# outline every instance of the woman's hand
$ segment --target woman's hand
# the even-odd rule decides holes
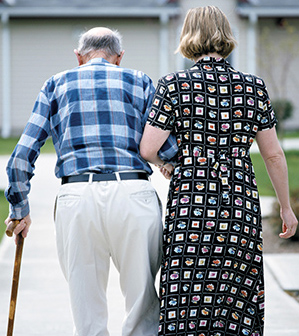
[[[287,208],[289,209],[281,209],[280,214],[282,221],[282,232],[284,233],[280,233],[279,236],[282,238],[289,238],[293,236],[296,232],[298,221],[294,213],[291,208]]]
[[[172,173],[174,169],[174,166],[172,164],[168,163],[164,164],[160,169],[160,171],[165,178],[169,180],[171,179]]]
[[[256,138],[260,151],[265,163],[268,173],[277,196],[278,201],[281,207],[280,214],[282,221],[282,232],[278,235],[282,238],[291,238],[295,233],[297,228],[298,222],[294,213],[291,208],[290,204],[289,193],[288,172],[286,159],[277,137],[275,127],[268,130],[258,132]]]

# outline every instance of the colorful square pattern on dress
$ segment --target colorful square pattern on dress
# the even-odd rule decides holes
[[[158,85],[149,117],[148,124],[176,133],[179,150],[178,162],[171,181],[167,206],[164,233],[163,258],[160,289],[161,305],[159,335],[196,336],[263,336],[264,304],[263,247],[260,206],[256,181],[249,153],[250,148],[258,131],[269,129],[275,125],[276,121],[264,82],[258,77],[236,71],[226,60],[207,57],[201,60],[189,70],[170,74],[160,79]]]

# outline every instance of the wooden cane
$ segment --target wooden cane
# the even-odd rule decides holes
[[[18,237],[16,249],[15,258],[13,277],[10,304],[9,317],[8,321],[7,336],[12,336],[13,334],[14,320],[16,308],[17,296],[19,280],[20,271],[22,254],[23,248],[24,239],[22,235],[22,233],[20,233]],[[15,228],[19,223],[19,221],[15,220],[7,226],[6,234],[11,237]]]

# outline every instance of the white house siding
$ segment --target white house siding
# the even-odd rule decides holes
[[[174,54],[178,44],[180,31],[186,14],[190,8],[199,6],[214,5],[222,9],[230,22],[238,44],[232,55],[231,61],[234,66],[244,72],[249,72],[252,67],[252,58],[248,57],[250,50],[254,47],[250,43],[248,34],[249,20],[237,15],[237,0],[180,0],[181,16],[169,19],[167,24],[168,30],[166,34],[167,40],[161,44],[161,38],[165,39],[165,35],[161,35],[161,22],[159,18],[110,18],[86,19],[74,18],[64,19],[60,18],[46,19],[10,18],[11,49],[11,115],[12,135],[19,135],[23,128],[30,114],[37,95],[44,81],[52,75],[60,71],[76,66],[77,62],[73,50],[77,45],[78,37],[81,32],[95,26],[105,26],[118,29],[123,36],[123,44],[125,53],[121,66],[141,70],[149,75],[153,80],[155,85],[160,76],[172,71],[183,69],[190,64],[179,54]],[[268,25],[271,29],[271,40],[275,46],[278,39],[284,39],[284,31],[276,27],[274,19],[265,19],[259,18],[256,27],[257,36],[255,73],[265,78],[272,100],[276,94],[273,89],[271,81],[260,61],[262,55],[263,45],[259,37],[263,27]],[[298,86],[297,71],[290,71],[287,82],[288,87],[286,97],[292,99],[296,108],[293,118],[285,123],[288,128],[299,128],[299,105],[296,99]],[[1,102],[0,107],[0,128],[2,128],[3,120],[3,107]],[[299,31],[299,19],[288,19]],[[0,98],[3,102],[3,84],[1,79],[0,84]],[[299,60],[297,57],[293,64],[294,69],[298,68]],[[168,60],[160,66],[162,54]],[[0,42],[2,47],[2,28],[0,24]],[[0,53],[0,60],[3,65],[2,53]],[[0,66],[0,75],[2,80],[2,70]]]
[[[239,17],[238,20],[239,24],[234,27],[237,29],[237,40],[238,44],[236,49],[238,60],[238,64],[237,62],[236,66],[240,71],[247,72],[249,71],[248,60],[248,56],[247,58],[249,45],[248,44],[248,21],[247,19],[243,19]]]
[[[123,43],[125,54],[122,62],[122,66],[143,71],[152,78],[155,83],[159,77],[159,57],[160,53],[159,36],[160,23],[158,19],[149,18],[147,19],[142,19],[130,19],[130,21],[126,20],[117,20],[113,23],[113,27],[119,29],[123,36]],[[109,25],[108,21],[106,25]]]
[[[159,31],[160,23],[158,19],[79,19],[11,19],[10,23],[11,35],[11,53],[12,57],[11,82],[12,91],[11,104],[11,113],[12,135],[19,135],[27,121],[38,93],[45,80],[55,73],[77,66],[77,61],[73,49],[77,47],[78,36],[83,30],[98,26],[105,26],[119,30],[123,37],[123,45],[125,53],[121,66],[138,69],[146,73],[156,82],[159,76]],[[2,106],[0,106],[1,115],[0,124],[2,117]]]
[[[182,57],[181,55],[175,52],[178,46],[179,41],[180,25],[180,19],[179,17],[177,18],[173,18],[169,23],[169,37],[168,44],[166,47],[168,51],[168,68],[163,71],[164,76],[167,73],[175,71],[179,69],[181,64],[183,64],[179,61],[183,58]]]
[[[276,19],[259,19],[258,32],[259,39],[258,60],[258,72],[266,81],[271,100],[284,98],[292,101],[294,107],[293,116],[285,122],[285,126],[289,129],[298,129],[299,125],[299,113],[298,96],[299,78],[298,74],[299,54],[299,19],[289,18],[286,21],[286,28],[278,27]],[[293,33],[288,32],[288,25]],[[264,33],[268,31],[268,36]]]
[[[23,128],[31,112],[35,100],[39,91],[45,80],[54,74],[61,71],[76,66],[76,60],[73,51],[76,44],[72,35],[72,25],[68,22],[64,22],[56,19],[53,25],[53,20],[25,19],[20,19],[16,20],[12,19],[10,24],[11,30],[11,53],[12,57],[11,80],[12,85],[11,118],[13,132],[18,132]]]

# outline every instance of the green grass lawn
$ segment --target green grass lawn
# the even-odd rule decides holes
[[[259,192],[260,195],[265,196],[275,196],[275,193],[269,178],[262,158],[260,154],[251,154],[251,156],[256,176],[257,183]],[[299,177],[298,173],[299,161],[299,151],[295,151],[286,151],[285,153],[288,166],[289,181],[290,189],[291,190],[299,189]]]
[[[4,191],[2,190],[0,190],[0,241],[5,231],[6,227],[4,223],[4,221],[7,217],[8,216],[9,208],[8,203],[4,195]]]
[[[299,130],[295,131],[286,131],[284,135],[285,138],[298,138],[299,136]]]
[[[0,155],[10,155],[14,149],[17,143],[19,138],[7,138],[9,139],[0,138]],[[52,139],[50,138],[49,138],[41,149],[41,153],[54,153],[55,151],[54,147],[52,143]]]

